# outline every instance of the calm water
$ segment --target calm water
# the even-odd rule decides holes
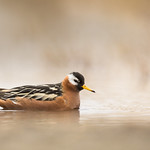
[[[129,106],[129,104],[128,103],[120,105],[116,103],[112,104],[112,102],[101,103],[100,101],[94,100],[85,100],[81,102],[81,107],[79,110],[65,111],[57,112],[35,111],[14,111],[8,110],[4,111],[0,111],[0,116],[1,126],[3,125],[4,127],[9,129],[13,124],[13,126],[24,123],[31,123],[31,122],[36,124],[36,126],[41,126],[39,125],[43,124],[43,126],[55,125],[59,125],[60,123],[64,125],[66,124],[70,124],[74,125],[75,124],[79,126],[102,126],[121,125],[131,123],[135,124],[144,125],[148,125],[150,122],[150,109],[148,106],[138,105],[134,104],[136,105]]]
[[[82,101],[80,110],[66,111],[61,112],[27,111],[0,111],[0,143],[3,150],[12,148],[17,149],[48,149],[52,146],[52,149],[68,149],[66,150],[75,149],[95,149],[97,150],[102,148],[103,149],[130,149],[134,150],[138,149],[142,149],[146,150],[150,148],[149,140],[150,136],[150,113],[149,109],[147,105],[132,105],[127,102],[121,104],[114,101],[116,100],[110,100],[103,102],[103,103],[95,99],[95,100],[88,99]]]

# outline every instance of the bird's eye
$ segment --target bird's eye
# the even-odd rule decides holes
[[[78,83],[78,80],[74,79],[74,82]]]

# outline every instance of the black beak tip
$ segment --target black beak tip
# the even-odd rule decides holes
[[[91,92],[96,93],[93,89]]]

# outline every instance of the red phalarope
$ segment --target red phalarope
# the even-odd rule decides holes
[[[83,75],[77,72],[73,72],[68,75],[65,78],[61,83],[55,84],[46,84],[34,86],[33,85],[29,85],[17,87],[10,89],[0,89],[0,109],[3,110],[65,110],[78,109],[80,106],[80,101],[79,92],[84,89],[88,90],[92,92],[96,92],[85,86],[84,82],[85,82]]]

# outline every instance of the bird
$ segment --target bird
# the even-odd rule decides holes
[[[56,111],[67,110],[79,109],[80,107],[80,99],[79,92],[84,89],[88,90],[95,93],[95,91],[88,88],[85,84],[85,79],[83,75],[81,73],[77,72],[72,72],[66,76],[62,82],[56,84],[52,84],[32,85],[27,85],[18,87],[10,88],[12,89],[7,89],[1,88],[0,91],[0,110],[41,110],[45,111],[52,110]]]

